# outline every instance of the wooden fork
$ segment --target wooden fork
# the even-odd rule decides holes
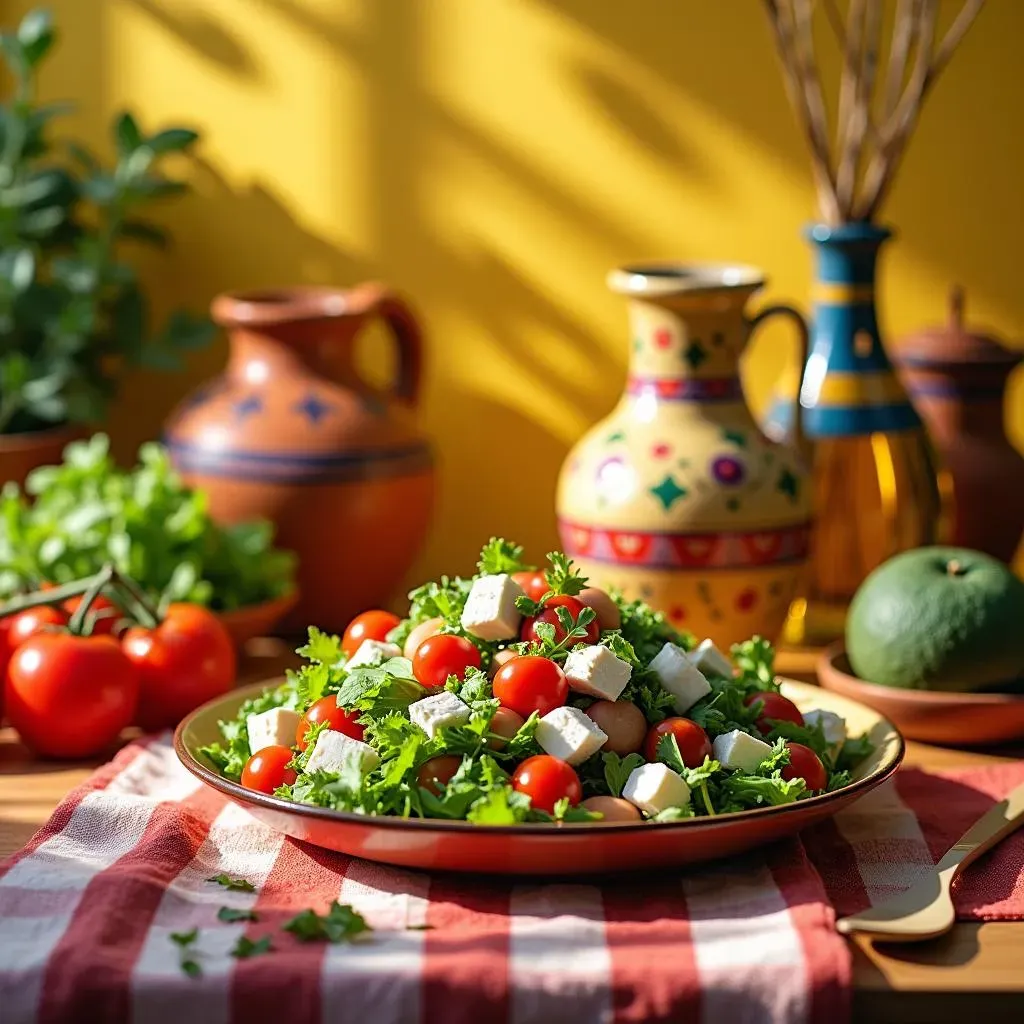
[[[927,877],[907,891],[863,912],[838,920],[836,926],[842,934],[863,933],[880,940],[909,942],[927,940],[943,934],[953,926],[955,915],[950,893],[951,884],[963,868],[990,849],[1024,823],[1024,785],[1020,785],[987,812],[943,857]]]

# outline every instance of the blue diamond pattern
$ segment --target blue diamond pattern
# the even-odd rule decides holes
[[[251,394],[233,404],[233,411],[238,419],[244,419],[263,411],[263,406],[262,399],[257,395]]]
[[[299,402],[292,407],[294,411],[307,417],[313,425],[317,425],[333,411],[334,406],[324,401],[315,394],[311,392]]]

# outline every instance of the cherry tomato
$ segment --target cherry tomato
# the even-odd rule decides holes
[[[370,639],[380,641],[385,641],[388,633],[399,624],[400,620],[397,616],[389,612],[381,610],[372,610],[360,614],[352,619],[345,631],[342,641],[342,650],[350,657],[355,654],[363,641]]]
[[[8,719],[28,746],[42,754],[55,757],[80,758],[97,754],[113,743],[123,728],[130,724],[135,713],[139,692],[139,672],[111,636],[80,637],[65,633],[41,633],[29,638],[14,651],[8,668],[5,701]]]
[[[506,663],[495,676],[493,683],[493,693],[504,707],[509,708],[525,718],[535,712],[542,716],[565,704],[568,696],[568,684],[562,669],[554,662],[541,656],[520,656]]]
[[[603,814],[603,822],[642,821],[642,815],[634,805],[623,799],[609,796],[594,796],[582,801],[581,805],[584,809]]]
[[[466,638],[452,634],[441,634],[428,638],[419,645],[412,660],[413,674],[420,683],[429,689],[441,689],[451,674],[463,680],[467,669],[481,667],[481,654],[477,647]]]
[[[521,640],[540,643],[540,638],[535,628],[538,623],[549,623],[555,628],[555,642],[561,642],[565,637],[567,632],[558,619],[557,611],[558,607],[567,608],[574,625],[585,606],[577,598],[567,595],[555,595],[544,602],[544,608],[537,616],[524,618],[520,633]],[[600,637],[600,626],[596,618],[586,626],[586,635],[574,639],[574,643],[596,644]]]
[[[781,769],[781,775],[783,779],[790,780],[801,777],[806,782],[808,790],[815,791],[826,789],[827,784],[827,773],[821,761],[815,752],[805,745],[794,742],[786,742],[790,755],[790,763]]]
[[[801,713],[794,703],[776,691],[765,691],[751,695],[745,699],[744,704],[749,707],[756,701],[764,701],[760,716],[755,723],[758,730],[765,734],[770,733],[772,728],[771,721],[776,720],[788,721],[801,726],[805,724]]]
[[[414,627],[409,633],[404,645],[403,652],[404,657],[411,661],[420,644],[429,637],[439,634],[444,622],[442,618],[436,617],[427,620]]]
[[[619,629],[621,625],[621,611],[612,599],[605,591],[598,588],[588,587],[583,590],[577,596],[579,601],[587,607],[592,608],[597,616],[597,621],[601,631]]]
[[[525,722],[524,718],[512,709],[505,707],[499,707],[495,712],[489,726],[489,731],[502,739],[491,737],[486,744],[490,749],[501,750],[506,746],[506,740],[513,738]]]
[[[7,668],[11,655],[11,651],[8,642],[8,634],[10,618],[0,618],[0,722],[2,722],[3,714],[3,694],[5,687],[5,683]]]
[[[602,749],[622,756],[641,751],[647,731],[647,722],[643,714],[636,705],[628,701],[615,701],[599,700],[588,707],[585,712],[605,733],[608,738]]]
[[[538,601],[551,590],[542,571],[520,571],[512,574],[512,578],[522,589],[527,597],[534,601]]]
[[[291,748],[281,745],[270,745],[260,750],[251,756],[244,767],[241,776],[241,785],[246,788],[267,794],[273,794],[276,789],[283,785],[289,785],[295,782],[296,771],[286,768],[293,755]]]
[[[529,796],[533,808],[553,814],[555,803],[567,797],[571,806],[578,804],[582,798],[582,788],[578,777],[572,767],[565,762],[549,755],[536,755],[525,760],[516,769],[512,776],[513,789]]]
[[[318,700],[306,711],[296,730],[296,743],[301,751],[307,748],[306,735],[311,725],[325,721],[329,723],[327,727],[328,731],[336,731],[355,739],[362,740],[364,735],[364,727],[357,721],[361,712],[351,713],[338,706],[336,696],[330,695]]]
[[[462,762],[462,758],[454,755],[442,755],[430,759],[421,766],[417,775],[417,782],[419,786],[426,789],[437,796],[441,795],[442,790],[456,773]]]
[[[58,630],[67,625],[69,618],[63,609],[45,605],[31,608],[16,614],[7,619],[7,649],[12,653],[27,639],[40,633]]]
[[[136,721],[144,730],[154,730],[174,725],[199,705],[230,690],[235,683],[236,661],[234,645],[227,630],[215,614],[202,606],[178,602],[169,607],[162,621],[155,628],[131,627],[121,637],[124,654],[138,669],[141,690]]]
[[[657,745],[665,735],[673,735],[676,739],[684,764],[690,768],[696,768],[703,764],[706,757],[712,754],[712,744],[706,732],[698,725],[692,721],[681,717],[674,717],[662,721],[651,727],[644,742],[644,754],[648,761],[657,761]]]

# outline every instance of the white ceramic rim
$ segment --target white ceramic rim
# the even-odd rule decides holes
[[[628,264],[610,271],[607,278],[607,285],[611,290],[620,294],[639,297],[667,296],[687,293],[742,289],[747,290],[761,288],[767,281],[764,271],[755,266],[741,263],[654,261]]]

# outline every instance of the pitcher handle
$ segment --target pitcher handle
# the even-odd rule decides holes
[[[348,306],[350,310],[380,317],[389,328],[395,339],[398,351],[398,368],[392,391],[395,396],[413,406],[419,403],[423,365],[423,334],[418,320],[411,307],[400,297],[384,285],[376,282],[369,282],[356,288],[350,293]]]
[[[798,451],[804,451],[806,439],[803,428],[803,410],[800,399],[806,370],[809,346],[809,328],[805,317],[795,308],[786,304],[776,304],[764,308],[748,320],[748,327],[751,333],[772,316],[781,315],[791,318],[796,323],[798,339],[798,356],[800,363],[799,383],[794,406],[791,426],[787,440],[790,445]]]

